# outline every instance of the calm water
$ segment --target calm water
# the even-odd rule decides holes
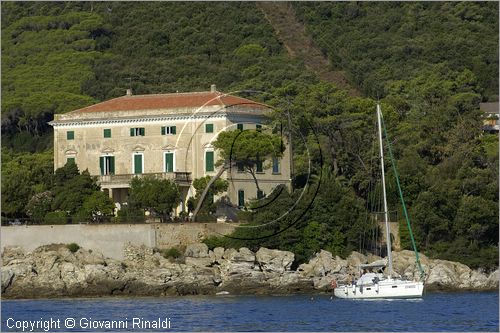
[[[165,318],[169,318],[170,329],[159,329],[155,331],[492,331],[499,332],[499,298],[497,293],[484,293],[429,293],[419,300],[373,300],[369,301],[332,299],[328,296],[275,296],[271,297],[243,296],[181,297],[167,298],[111,298],[89,299],[39,300],[2,301],[2,331],[17,331],[21,329],[7,328],[7,322],[10,317],[9,325],[21,320],[60,320],[60,329],[53,329],[49,331],[147,331],[133,326],[133,317],[151,321],[159,320],[167,324]],[[104,320],[120,320],[127,323],[127,329],[82,329],[80,322],[85,326],[91,319],[95,326]],[[66,318],[74,318],[76,327],[71,329],[63,325]],[[136,323],[145,323],[137,318]],[[43,331],[43,327],[36,330]]]

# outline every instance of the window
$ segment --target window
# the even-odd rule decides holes
[[[245,201],[245,197],[244,190],[239,190],[238,193],[238,206],[241,207],[239,208],[244,207]]]
[[[75,157],[67,157],[66,162],[66,164],[70,163],[74,163],[72,164],[76,163],[75,161]]]
[[[206,151],[205,156],[205,171],[208,172],[214,171],[214,152],[212,151]]]
[[[243,163],[239,162],[237,164],[237,171],[240,172],[244,172],[244,168]]]
[[[130,128],[130,136],[145,136],[145,129],[143,128]]]
[[[143,172],[143,154],[140,154],[137,153],[133,154],[133,168],[134,174],[142,174]]]
[[[165,155],[165,172],[174,172],[174,153],[170,152],[166,152]]]
[[[113,156],[101,156],[100,159],[100,174],[103,175],[113,175],[115,172],[115,157]]]
[[[68,131],[66,132],[67,136],[67,140],[74,140],[74,131]]]
[[[263,191],[261,190],[257,190],[257,199],[261,199],[265,197],[265,195]]]
[[[257,157],[256,164],[256,172],[259,173],[263,173],[263,161],[258,158],[260,157]]]
[[[242,123],[238,123],[240,124],[237,124],[237,129],[242,131],[244,128],[243,124]]]
[[[256,130],[259,132],[263,131],[262,130],[262,125],[258,124],[256,124]]]
[[[205,133],[213,133],[214,129],[214,125],[212,124],[205,124]]]
[[[104,128],[103,133],[104,138],[111,138],[111,129],[105,129]]]
[[[272,166],[272,173],[275,174],[279,174],[280,172],[280,163],[278,158],[277,157],[273,157]]]
[[[175,135],[176,133],[176,126],[162,126],[161,129],[161,135]]]

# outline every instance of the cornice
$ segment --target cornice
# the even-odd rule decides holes
[[[50,125],[58,128],[71,127],[92,127],[106,125],[118,125],[141,124],[166,122],[179,121],[185,121],[203,119],[221,119],[228,118],[228,114],[224,113],[225,114],[205,115],[188,115],[149,117],[144,117],[104,119],[82,119],[60,120],[54,120],[47,123]],[[264,115],[254,115],[238,114],[240,115],[231,114],[230,119],[262,119]]]

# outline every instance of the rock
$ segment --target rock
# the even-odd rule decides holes
[[[299,266],[298,270],[301,275],[305,277],[320,277],[337,273],[342,272],[346,272],[347,261],[342,259],[338,256],[334,259],[331,253],[327,251],[321,250],[315,257],[310,260],[308,264],[303,264]]]
[[[264,272],[271,272],[275,273],[282,274],[286,271],[289,271],[294,260],[294,254],[288,251],[272,250],[265,248],[260,248],[256,253],[256,259],[259,264],[261,268]]]
[[[213,261],[211,258],[207,258],[191,257],[186,257],[185,259],[185,263],[187,266],[200,267],[208,267],[212,265]]]
[[[2,267],[1,272],[1,289],[2,293],[4,293],[6,289],[10,286],[14,277],[14,272],[10,269]]]
[[[84,249],[80,248],[75,254],[75,258],[80,264],[85,265],[105,265],[106,263],[105,259],[102,253],[95,251],[91,251]]]
[[[146,257],[151,257],[153,254],[153,249],[149,248],[145,246],[136,246],[129,244],[123,249],[124,257],[125,261],[140,263],[145,261]]]
[[[194,243],[192,244],[187,245],[184,255],[186,256],[184,257],[201,258],[209,258],[208,247],[206,244],[202,243]]]
[[[442,289],[448,288],[453,289],[457,289],[461,284],[462,286],[459,276],[455,270],[454,265],[450,262],[443,260],[435,260],[432,266],[429,274],[426,281],[426,285],[431,288]]]
[[[478,270],[475,270],[471,271],[468,284],[470,288],[475,289],[482,289],[486,287],[488,279],[488,276],[486,275],[482,272]]]
[[[126,246],[124,250],[125,260],[121,261],[105,258],[98,252],[81,249],[74,253],[68,250],[63,243],[40,247],[29,253],[24,252],[18,248],[6,248],[2,254],[3,265],[1,269],[2,281],[2,298],[23,298],[127,295],[132,296],[186,295],[191,294],[214,294],[223,290],[235,294],[266,294],[308,292],[312,291],[331,292],[331,280],[344,281],[360,262],[372,262],[380,258],[353,253],[347,260],[332,256],[330,252],[320,251],[308,263],[300,265],[297,271],[290,270],[295,256],[290,252],[261,248],[255,254],[246,247],[238,250],[217,248],[209,252],[206,245],[192,245],[186,252],[185,263],[171,262],[149,248],[142,246]],[[463,264],[442,260],[431,260],[425,257],[426,269],[429,273],[427,284],[428,288],[449,289],[497,289],[499,284],[499,274],[497,270],[488,275],[479,270],[472,270]],[[409,251],[395,252],[394,259],[395,265],[406,277],[417,273],[413,252]]]
[[[213,251],[214,257],[214,261],[217,262],[223,258],[224,254],[224,248],[220,247],[215,247]]]
[[[354,250],[348,258],[347,256],[347,265],[355,268],[359,267],[359,265],[368,263],[367,262],[367,257],[362,254],[355,251]]]
[[[499,270],[497,269],[489,275],[485,283],[484,288],[487,289],[498,289],[499,287]]]
[[[255,255],[252,251],[245,247],[241,248],[240,248],[238,252],[234,253],[233,254],[231,258],[228,259],[237,262],[255,262]]]
[[[5,247],[3,252],[2,255],[2,263],[4,266],[9,264],[12,260],[21,259],[23,259],[25,256],[24,250],[20,247],[14,246],[8,246],[10,247]]]
[[[223,256],[222,258],[224,259],[231,260],[232,258],[238,251],[232,248],[231,248],[224,250]]]

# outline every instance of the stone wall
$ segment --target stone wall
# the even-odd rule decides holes
[[[123,260],[123,251],[126,245],[145,246],[152,248],[167,248],[195,243],[208,236],[230,234],[237,225],[222,223],[190,223],[162,224],[156,223],[154,224],[121,224],[113,225],[107,224],[103,225],[83,224],[76,225],[10,226],[1,228],[1,240],[2,252],[6,246],[18,246],[27,251],[31,251],[42,245],[64,243],[62,244],[75,243],[84,248],[101,252],[104,256],[119,260]]]

